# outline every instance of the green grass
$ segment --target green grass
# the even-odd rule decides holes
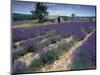
[[[79,42],[74,38],[69,42],[70,43],[64,42],[64,41],[59,43],[58,46],[59,53],[62,55],[64,53],[69,51],[71,47],[75,45],[75,43]]]
[[[31,66],[30,66],[33,71],[37,71],[40,70],[43,65],[42,61],[39,57],[38,59],[34,59],[31,63]]]
[[[85,64],[77,63],[73,65],[72,66],[72,70],[75,70],[86,69],[86,65]]]

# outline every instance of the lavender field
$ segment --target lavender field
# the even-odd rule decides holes
[[[70,5],[64,5],[44,3],[37,2],[33,4],[29,3],[25,3],[26,6],[27,4],[27,8],[31,9],[31,10],[27,10],[27,12],[30,12],[31,11],[31,15],[30,13],[26,13],[26,10],[23,8],[24,2],[22,2],[22,5],[15,1],[13,4],[15,3],[15,5],[13,5],[12,12],[12,37],[12,48],[11,52],[12,58],[11,62],[12,66],[11,65],[12,73],[15,74],[31,73],[42,72],[47,72],[62,71],[81,70],[89,70],[96,69],[96,24],[95,7],[93,6]],[[34,11],[32,8],[29,8],[34,6],[32,5],[36,6],[34,7]],[[58,8],[62,8],[60,12]],[[53,12],[54,10],[56,8],[55,13]],[[83,14],[83,10],[87,12],[85,12]],[[69,10],[66,10],[69,9],[70,9],[68,13],[67,11]],[[73,7],[77,9],[72,9]],[[75,11],[74,13],[71,11]],[[57,10],[59,11],[56,12],[56,10]],[[77,11],[80,13],[78,13],[76,12]],[[20,8],[15,8],[18,7]],[[66,6],[66,8],[68,9],[65,9]],[[14,11],[16,10],[17,12]],[[92,13],[89,12],[91,11]]]
[[[34,72],[38,71],[43,72],[39,69],[44,66],[46,65],[44,64],[51,64],[57,60],[59,60],[60,56],[64,54],[64,52],[68,52],[71,48],[72,47],[74,47],[74,44],[78,44],[76,43],[85,39],[89,33],[94,32],[88,39],[86,42],[86,44],[84,43],[80,49],[74,51],[76,52],[72,54],[74,55],[72,66],[74,66],[74,68],[72,67],[74,69],[92,69],[96,68],[96,42],[95,44],[96,40],[95,39],[96,37],[94,33],[95,29],[95,22],[70,22],[72,23],[56,24],[44,26],[41,26],[29,28],[17,28],[13,29],[13,37],[12,35],[13,41],[13,47],[12,51],[13,57],[13,64],[16,65],[18,61],[18,64],[20,59],[22,65],[25,61],[26,66],[30,68],[30,67],[34,69],[30,71],[33,72]],[[28,57],[27,54],[30,54],[28,53],[32,53],[32,56],[34,56],[29,58],[32,59],[33,57],[33,60],[23,59],[26,57],[24,56]],[[18,69],[18,70],[22,68],[18,67]],[[26,62],[27,60],[31,62]],[[68,70],[72,70],[70,69],[68,69]],[[16,67],[17,69],[17,66],[15,66]],[[78,54],[77,52],[78,50]],[[67,71],[67,67],[66,69]],[[31,65],[28,65],[29,64]],[[84,67],[85,66],[87,67]]]

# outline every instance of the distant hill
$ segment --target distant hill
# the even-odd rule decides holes
[[[26,14],[16,13],[12,13],[12,18],[14,21],[23,20],[29,20],[33,19],[32,15],[30,14]]]
[[[33,16],[30,14],[26,14],[16,13],[12,13],[12,16]]]

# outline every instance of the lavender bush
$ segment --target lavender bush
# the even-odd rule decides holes
[[[28,72],[28,68],[25,64],[24,62],[20,61],[15,61],[13,65],[13,73],[16,74],[23,73],[27,73]]]
[[[32,63],[31,61],[31,66],[30,66],[33,71],[35,71],[40,70],[40,69],[43,65],[42,61],[39,57],[38,59],[33,59]]]
[[[90,36],[92,37],[88,37],[90,38],[79,48],[78,48],[77,52],[76,50],[74,54],[73,55],[73,59],[72,68],[73,70],[76,69],[74,70],[79,69],[95,69],[96,67],[96,33],[94,33]]]
[[[52,48],[52,49],[47,51],[47,53],[42,53],[40,56],[41,59],[44,64],[49,64],[56,60],[58,57],[57,53],[58,55],[58,53],[56,48]]]
[[[13,37],[13,41],[17,41],[24,40],[30,38],[36,37],[38,35],[42,35],[38,33],[43,33],[43,35],[47,33],[45,32],[48,32],[50,30],[56,30],[56,32],[54,33],[59,34],[65,37],[75,34],[80,31],[81,31],[81,28],[84,28],[87,33],[91,32],[92,31],[90,27],[95,27],[95,23],[93,22],[80,22],[82,23],[78,22],[80,23],[76,22],[74,23],[73,22],[69,23],[59,24],[54,24],[50,25],[42,26],[35,27],[35,26],[31,28],[14,28],[13,31],[12,35],[13,33],[12,39]]]

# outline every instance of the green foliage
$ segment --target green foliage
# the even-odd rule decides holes
[[[36,52],[36,48],[35,45],[31,45],[31,46],[26,47],[24,51],[26,51],[26,53],[31,52]]]
[[[52,50],[47,52],[48,61],[52,62],[55,58],[55,52]]]
[[[56,52],[53,50],[49,51],[47,53],[48,60],[51,62],[56,59]]]
[[[52,63],[56,58],[56,52],[52,50],[47,52],[48,63]]]
[[[64,52],[68,50],[67,47],[68,49],[67,43],[61,43],[63,44],[59,44],[58,49],[64,51]]]
[[[48,61],[47,53],[44,53],[40,55],[41,61],[42,59],[43,64],[46,64]]]
[[[25,48],[21,49],[17,51],[13,51],[12,55],[13,53],[13,60],[12,58],[13,61],[19,58],[20,57],[25,55],[26,53],[31,52],[36,52],[36,49],[34,45],[30,45],[32,46],[29,46]]]
[[[70,50],[69,49],[76,43],[74,42],[77,42],[74,38],[69,42],[64,41],[64,40],[59,42],[58,45],[58,49],[57,47],[58,51],[58,54],[61,55],[66,52]]]
[[[20,14],[18,13],[14,13],[12,14],[13,18],[11,18],[15,21],[20,21],[27,20],[31,20],[35,18],[31,16],[33,15]]]
[[[73,12],[71,16],[73,19],[75,16],[75,14]]]
[[[32,64],[31,62],[31,67],[33,71],[36,71],[40,69],[43,65],[42,61],[39,57],[38,59],[33,59]]]
[[[56,60],[57,58],[58,60],[58,57],[56,49],[51,49],[53,50],[50,50],[46,53],[44,53],[40,55],[41,59],[44,64],[49,64]]]
[[[47,40],[43,42],[42,42],[37,45],[37,48],[40,48],[38,49],[43,48],[49,45],[50,43],[51,42]]]
[[[26,51],[24,49],[20,49],[22,50],[14,51],[12,53],[13,57],[12,60],[14,63],[14,59],[15,60],[22,56],[26,54]]]
[[[57,47],[58,51],[58,54],[59,56],[63,54],[64,53],[69,50],[70,46],[70,44],[66,43],[68,42],[62,41],[58,43],[58,49]]]
[[[31,12],[33,15],[34,16],[40,21],[38,22],[42,22],[43,18],[48,15],[47,9],[48,7],[42,3],[38,2],[35,7],[35,11],[31,11]]]
[[[77,39],[73,38],[68,44],[68,46],[69,48],[73,46],[77,41]]]
[[[51,44],[56,43],[58,41],[60,41],[61,37],[62,36],[57,35],[53,36],[52,36],[47,39],[49,40]]]
[[[68,16],[61,16],[66,22],[68,20]]]
[[[82,69],[86,69],[86,65],[85,64],[77,63],[73,65],[72,66],[72,70],[77,70],[80,69],[78,70]]]
[[[55,30],[52,30],[50,28],[47,30],[51,30],[52,31],[47,32],[46,36],[44,37],[47,38],[48,38],[56,35]]]
[[[40,58],[34,59],[32,60],[34,61],[32,61],[30,66],[33,71],[36,71],[41,69],[41,67],[42,67],[46,64],[50,64],[57,59],[58,59],[57,52],[57,50],[55,49],[51,49],[53,50],[50,50],[46,53],[42,53],[40,56]]]

